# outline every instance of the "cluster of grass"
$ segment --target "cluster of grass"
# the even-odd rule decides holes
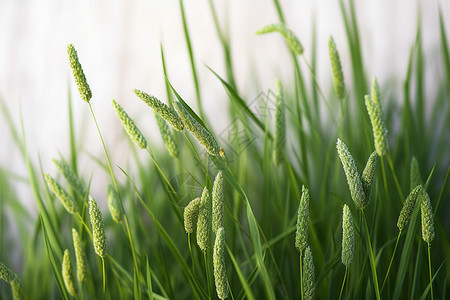
[[[226,143],[207,128],[214,116],[204,114],[194,57],[182,1],[180,1],[184,30],[191,63],[199,116],[183,99],[171,84],[162,47],[161,54],[166,79],[167,101],[161,101],[143,91],[135,90],[136,97],[149,105],[149,115],[154,112],[166,150],[156,148],[118,102],[113,99],[112,106],[124,128],[124,143],[128,135],[138,173],[134,174],[110,160],[109,153],[115,149],[103,142],[102,134],[108,134],[107,127],[95,121],[92,94],[73,46],[68,47],[69,60],[82,100],[73,104],[69,95],[70,155],[55,160],[59,174],[46,174],[47,166],[36,166],[28,155],[25,131],[17,131],[4,105],[2,109],[28,168],[29,180],[40,212],[37,220],[29,215],[11,188],[12,179],[4,170],[0,175],[0,261],[0,299],[35,299],[76,298],[85,299],[202,299],[211,298],[254,299],[343,298],[352,299],[447,298],[450,284],[450,255],[448,203],[450,189],[446,188],[450,170],[446,129],[450,127],[450,54],[442,17],[440,27],[444,76],[437,78],[439,90],[435,99],[426,101],[424,75],[426,69],[419,21],[404,80],[402,100],[387,98],[376,82],[369,83],[363,61],[353,1],[340,3],[351,56],[351,74],[342,74],[338,43],[331,38],[329,44],[330,57],[307,56],[300,41],[285,21],[279,1],[273,0],[280,20],[265,27],[258,34],[277,33],[284,36],[292,61],[293,82],[276,82],[276,92],[266,94],[266,114],[256,114],[236,88],[229,40],[221,29],[212,0],[210,7],[223,48],[226,71],[224,77],[210,70],[223,85],[230,101],[229,112],[232,121]],[[109,211],[101,211],[95,199],[89,195],[91,178],[78,173],[78,145],[74,133],[72,105],[84,105],[91,111],[105,155],[93,158],[97,175],[99,169],[109,175],[110,182],[99,199],[108,199]],[[326,96],[315,78],[317,59],[329,59],[336,92]],[[22,269],[14,268],[13,253],[19,243],[23,250]],[[18,233],[14,239],[4,230],[6,214]],[[137,151],[147,151],[150,165],[138,159]],[[271,102],[275,105],[275,120],[270,118]]]

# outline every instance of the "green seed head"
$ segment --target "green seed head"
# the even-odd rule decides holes
[[[178,149],[173,135],[167,123],[160,115],[155,112],[155,116],[162,138],[164,143],[169,153],[172,157],[178,157]]]
[[[134,93],[157,113],[167,121],[175,130],[180,131],[184,130],[183,122],[172,107],[170,107],[163,103],[155,97],[148,94],[139,90],[135,89]]]
[[[17,275],[11,270],[7,267],[1,262],[0,263],[0,279],[3,280],[8,283],[14,281],[17,277]]]
[[[329,53],[332,69],[333,77],[333,81],[335,89],[337,96],[339,99],[343,99],[345,95],[345,89],[344,78],[341,63],[339,54],[337,50],[336,45],[332,36],[330,36],[329,43]]]
[[[112,101],[112,105],[118,118],[119,118],[122,123],[124,128],[129,136],[132,140],[139,148],[143,149],[147,147],[147,143],[146,140],[139,129],[137,127],[133,120],[132,120],[123,108],[113,99]]]
[[[221,149],[218,145],[216,141],[209,131],[204,128],[183,106],[178,100],[175,104],[175,108],[179,115],[182,120],[185,127],[196,139],[205,149],[210,155],[215,156],[220,155]]]
[[[423,183],[422,177],[421,177],[419,165],[417,160],[415,156],[412,157],[410,168],[410,183],[411,189],[418,185],[422,185]]]
[[[86,191],[85,187],[84,186],[81,182],[78,177],[69,165],[63,160],[59,160],[53,159],[53,161],[56,166],[60,172],[66,179],[69,184],[76,193],[83,197],[85,195]]]
[[[92,227],[93,235],[93,242],[95,251],[98,256],[105,258],[107,254],[107,248],[106,235],[103,221],[102,214],[95,200],[89,195],[89,210],[90,222]]]
[[[63,278],[66,288],[70,295],[77,298],[78,297],[77,288],[75,281],[71,262],[70,258],[70,254],[68,249],[67,248],[64,252],[62,267],[62,274]]]
[[[202,251],[206,251],[208,247],[208,239],[209,235],[208,230],[210,220],[209,219],[210,198],[210,194],[207,188],[205,187],[202,194],[200,206],[199,211],[197,226],[197,243],[199,247]]]
[[[337,151],[339,155],[347,180],[352,198],[355,204],[358,209],[362,210],[366,207],[367,203],[361,179],[357,169],[355,161],[348,149],[346,145],[339,139],[337,141]]]
[[[77,278],[79,282],[82,282],[86,281],[87,277],[87,260],[84,249],[84,244],[76,229],[72,229],[73,242],[75,251],[76,262],[77,274]]]
[[[309,245],[307,248],[306,246],[305,254],[303,260],[303,283],[304,299],[307,300],[311,300],[314,298],[315,292],[315,269],[313,261],[313,257]]]
[[[50,189],[61,202],[65,208],[70,214],[74,214],[78,212],[78,209],[76,204],[73,198],[61,187],[59,183],[54,180],[49,174],[45,173],[44,177]]]
[[[199,197],[190,201],[184,210],[184,226],[186,233],[193,233],[195,230],[198,220],[199,211],[200,207],[201,200]]]
[[[381,105],[379,99],[379,90],[376,78],[374,78],[373,81],[371,97],[367,95],[365,97],[365,102],[371,122],[373,131],[375,147],[377,154],[380,156],[386,155],[388,147],[387,140],[387,130],[384,123],[382,110]]]
[[[366,200],[364,206],[367,206],[370,199],[372,187],[376,169],[377,157],[377,155],[375,151],[369,156],[365,169],[364,169],[362,174],[361,179],[363,185],[363,189],[365,194],[365,198]]]
[[[223,227],[220,227],[216,233],[216,237],[214,245],[213,256],[214,276],[217,295],[219,299],[226,299],[228,296],[228,285],[226,272],[225,253],[225,232]]]
[[[355,242],[355,234],[353,220],[349,207],[346,205],[344,205],[343,212],[343,227],[342,250],[342,254],[341,259],[343,264],[348,268],[351,263],[354,256]]]
[[[113,185],[109,184],[107,188],[107,192],[108,206],[113,220],[117,223],[121,223],[122,221],[123,213],[122,206],[120,202],[119,197]]]
[[[398,219],[397,226],[398,227],[401,232],[411,216],[415,206],[417,197],[418,197],[422,189],[422,185],[418,185],[411,191],[404,203],[402,208]]]
[[[310,199],[309,190],[304,186],[302,186],[302,194],[299,205],[298,212],[296,228],[296,234],[295,247],[302,253],[303,249],[307,246],[308,235],[309,215],[309,205]]]
[[[212,195],[212,228],[215,233],[220,227],[224,227],[224,201],[223,182],[223,178],[222,171],[219,171],[216,176],[213,186]]]
[[[301,55],[302,54],[304,50],[302,45],[299,40],[294,33],[283,24],[270,24],[257,31],[256,34],[259,35],[276,32],[280,33],[285,39],[286,42],[288,46],[293,53],[297,55]]]
[[[276,106],[275,115],[275,133],[274,142],[275,148],[273,154],[274,161],[277,166],[282,162],[284,157],[285,141],[286,135],[285,112],[283,92],[281,84],[277,79],[276,83],[276,87],[277,93],[275,105]]]
[[[430,197],[429,196],[427,192],[423,189],[419,196],[420,197],[421,211],[422,236],[423,240],[429,244],[432,242],[435,236],[434,225],[433,214]]]
[[[77,52],[73,45],[69,44],[67,50],[69,59],[69,63],[71,68],[81,97],[85,101],[89,103],[92,96],[92,93],[88,84],[81,65],[78,58]]]

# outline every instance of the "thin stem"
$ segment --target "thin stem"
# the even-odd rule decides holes
[[[433,287],[432,280],[431,263],[430,247],[430,243],[428,243],[428,256],[429,270],[430,282],[431,298],[432,300],[434,299],[433,296]]]
[[[346,266],[345,273],[342,284],[339,297],[339,300],[342,298],[342,295],[344,288],[347,276],[348,270],[348,269]]]
[[[401,200],[402,203],[404,198],[403,195],[399,182],[395,172],[394,169],[391,158],[390,154],[388,153],[386,156],[387,159],[393,176],[395,184]]]
[[[376,291],[377,300],[380,300],[380,294],[377,276],[375,263],[373,250],[371,244],[370,240],[370,236],[366,219],[364,212],[365,211],[362,211],[362,215],[364,222],[366,234],[368,250],[369,250],[369,258],[372,271],[375,293]]]
[[[102,274],[103,286],[103,293],[105,296],[106,286],[106,279],[105,264],[103,256],[101,259],[102,261],[102,272],[103,276]]]
[[[211,294],[212,296],[211,289],[211,282],[209,270],[207,261],[207,257],[206,250],[202,253],[204,254],[205,268],[206,272],[207,280],[208,291],[209,299],[211,299]]]
[[[383,181],[384,187],[387,203],[390,203],[389,194],[387,184],[386,172],[385,170],[384,161],[383,157],[380,157],[381,165],[382,169]]]
[[[381,288],[380,293],[382,293],[384,287],[386,282],[389,275],[390,270],[394,259],[397,248],[401,234],[401,230],[398,235],[396,243],[394,249],[389,265],[388,269],[386,274]]]

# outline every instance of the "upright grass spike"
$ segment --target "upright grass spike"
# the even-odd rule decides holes
[[[174,109],[170,107],[163,103],[155,97],[148,94],[142,91],[135,89],[134,92],[137,96],[149,106],[157,113],[167,121],[174,129],[181,132],[184,128],[183,122]]]
[[[433,214],[430,197],[429,196],[425,189],[422,189],[419,195],[420,202],[421,208],[421,218],[422,232],[422,236],[423,240],[429,244],[432,242],[435,236],[434,225]]]
[[[208,247],[209,241],[209,234],[208,229],[210,220],[209,218],[210,198],[210,194],[207,188],[205,187],[202,194],[197,224],[197,243],[199,247],[202,251],[206,251]]]
[[[418,185],[423,185],[423,181],[420,172],[420,170],[418,162],[415,156],[413,156],[411,160],[410,169],[410,183],[411,189]]]
[[[212,192],[212,230],[216,233],[219,228],[224,227],[224,201],[223,182],[223,178],[222,171],[219,171],[216,176],[214,182]]]
[[[92,93],[88,84],[84,73],[81,65],[78,58],[77,52],[73,44],[68,44],[67,51],[69,59],[70,66],[72,70],[81,98],[85,101],[89,103],[89,102],[92,97]]]
[[[155,117],[164,143],[171,156],[177,158],[179,153],[177,145],[176,145],[174,137],[167,123],[160,115],[155,112]]]
[[[363,186],[364,193],[366,198],[367,205],[370,200],[371,193],[373,182],[375,175],[377,159],[377,155],[375,151],[369,156],[369,157],[366,165],[364,169],[362,174],[361,179]]]
[[[353,218],[350,211],[349,207],[345,204],[343,208],[343,229],[342,248],[342,252],[341,259],[343,264],[348,268],[352,262],[354,257],[355,247],[355,231],[353,222]]]
[[[64,252],[62,266],[62,274],[65,286],[70,295],[78,299],[78,295],[77,286],[75,282],[72,265],[70,258],[70,254],[68,249],[67,248]]]
[[[307,300],[311,300],[314,298],[315,292],[315,270],[312,253],[309,246],[307,248],[306,246],[305,254],[303,260],[303,283],[302,281],[303,287],[303,299]]]
[[[379,89],[378,84],[375,77],[373,79],[371,96],[365,95],[365,102],[366,106],[371,122],[373,131],[375,148],[377,153],[380,157],[387,154],[388,147],[387,138],[387,130],[384,123],[383,115],[379,97]]]
[[[61,202],[67,211],[71,214],[75,214],[79,211],[78,210],[76,203],[72,197],[62,188],[60,184],[53,179],[48,173],[45,173],[44,176],[45,180],[47,183],[50,189]]]
[[[276,94],[275,107],[276,105],[275,112],[275,131],[274,142],[275,148],[273,154],[274,161],[277,166],[283,161],[285,148],[286,138],[286,126],[285,115],[284,96],[282,86],[279,80],[276,80]]]
[[[76,264],[77,274],[77,278],[80,283],[86,281],[87,279],[87,260],[84,248],[84,244],[79,235],[77,230],[73,228],[72,231],[73,243],[75,252]]]
[[[331,64],[333,76],[333,80],[334,86],[338,99],[343,99],[345,96],[345,88],[344,77],[343,73],[339,54],[337,50],[335,42],[332,36],[330,36],[329,42],[328,47],[329,45],[329,53]]]
[[[338,138],[337,143],[337,151],[341,161],[347,180],[352,198],[355,204],[358,209],[363,210],[367,206],[368,202],[365,195],[362,182],[356,166],[355,160],[349,151],[346,145]]]
[[[295,247],[302,253],[307,245],[308,236],[309,210],[309,205],[310,199],[309,190],[304,186],[302,186],[302,194],[299,205],[298,212],[296,228],[296,232]]]
[[[128,135],[139,148],[144,149],[147,147],[147,142],[145,138],[134,122],[125,111],[120,104],[118,104],[113,98],[112,103],[112,105],[118,118],[119,118],[123,125]]]
[[[225,253],[225,231],[223,227],[220,227],[216,233],[216,237],[214,245],[213,256],[214,276],[217,295],[219,299],[225,299],[229,296],[227,276],[226,272]]]
[[[190,234],[194,232],[197,225],[200,206],[201,204],[201,198],[197,197],[189,202],[187,206],[185,207],[184,212],[184,226],[186,233]]]
[[[287,28],[285,24],[271,24],[262,28],[255,33],[259,35],[276,32],[280,33],[285,39],[286,42],[288,46],[293,53],[297,55],[302,55],[304,50],[302,45],[298,38],[297,37],[293,32],[293,31],[288,28]]]
[[[185,127],[196,139],[205,149],[210,155],[215,156],[221,155],[221,149],[212,135],[194,118],[191,115],[183,106],[179,101],[175,101],[175,108],[179,115],[182,120]]]
[[[113,185],[109,184],[107,188],[107,195],[109,211],[110,211],[112,219],[117,223],[121,223],[122,222],[123,212],[122,206],[120,203],[120,201],[116,191]]]
[[[60,172],[66,179],[69,184],[75,192],[79,194],[80,196],[84,196],[86,192],[86,189],[75,173],[69,165],[63,160],[61,160],[53,159],[53,161],[56,166]]]
[[[93,237],[93,241],[95,253],[102,258],[105,258],[107,254],[107,248],[106,235],[103,221],[102,214],[98,205],[94,199],[89,195],[89,210],[90,222],[92,227]]]
[[[15,273],[1,262],[0,263],[0,279],[6,282],[10,283],[15,280],[16,280],[17,276]]]
[[[398,219],[397,226],[398,227],[400,231],[402,231],[409,220],[411,216],[415,206],[417,197],[418,197],[421,192],[422,188],[423,188],[422,185],[418,185],[411,191],[404,203],[402,208]]]

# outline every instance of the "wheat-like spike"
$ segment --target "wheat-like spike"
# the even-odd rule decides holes
[[[78,58],[77,52],[73,44],[68,44],[67,51],[69,59],[69,63],[71,68],[81,97],[83,101],[89,102],[92,97],[92,93],[88,84],[84,73],[81,65]]]
[[[84,186],[70,166],[63,160],[61,160],[53,159],[53,161],[56,166],[60,172],[66,179],[69,184],[73,189],[76,192],[81,196],[85,196],[86,190]]]
[[[51,190],[55,195],[61,202],[65,208],[70,214],[74,214],[78,212],[78,209],[76,204],[73,198],[63,189],[59,183],[55,180],[47,173],[45,173],[44,176],[46,182]]]
[[[295,247],[302,253],[303,249],[307,246],[308,235],[309,217],[309,205],[310,199],[309,190],[304,186],[302,186],[302,194],[299,205],[298,212],[296,227],[296,232]]]
[[[342,248],[342,252],[341,259],[343,264],[348,268],[354,258],[355,242],[355,233],[352,215],[348,206],[344,204],[343,211],[343,229]]]
[[[14,272],[1,262],[0,263],[0,279],[5,281],[9,283],[13,281],[17,278],[17,276]]]
[[[147,142],[145,138],[134,122],[129,116],[120,104],[118,104],[113,98],[112,103],[112,105],[118,118],[119,118],[122,123],[124,128],[129,136],[132,140],[139,148],[144,149],[147,147]]]
[[[366,165],[361,176],[361,180],[363,185],[363,189],[365,194],[365,197],[366,201],[365,206],[367,206],[370,199],[372,187],[376,169],[377,157],[377,155],[375,151],[369,156],[369,157]]]
[[[167,123],[160,115],[155,112],[155,117],[164,143],[171,156],[177,158],[179,153],[177,145],[176,145],[174,137]]]
[[[181,131],[185,128],[181,119],[173,108],[168,106],[159,100],[155,97],[148,94],[142,91],[135,89],[134,92],[137,96],[149,106],[157,113],[167,121],[176,131]]]
[[[70,259],[70,254],[68,249],[67,248],[64,252],[62,266],[62,274],[63,278],[66,288],[70,295],[77,298],[78,296],[77,288],[74,277],[71,260]]]
[[[103,221],[102,214],[98,205],[94,199],[89,195],[89,210],[90,222],[92,227],[93,235],[93,239],[94,249],[97,255],[101,257],[101,258],[105,258],[107,254],[107,248],[106,235]]]
[[[423,240],[429,244],[432,242],[435,236],[434,225],[433,214],[430,197],[429,196],[427,192],[423,189],[422,190],[419,196],[420,197],[421,211],[422,236]]]
[[[20,283],[18,279],[16,279],[11,282],[11,285],[13,297],[14,300],[20,300],[25,299],[24,295],[23,290]]]
[[[418,197],[422,189],[422,185],[418,185],[413,189],[407,197],[404,203],[402,208],[398,219],[397,226],[398,227],[401,232],[411,216],[415,206],[417,197]]]
[[[84,244],[79,235],[77,230],[73,228],[72,231],[73,243],[75,251],[76,263],[77,274],[77,278],[79,282],[83,282],[86,281],[87,277],[87,260],[86,255],[84,249]]]
[[[293,32],[293,31],[288,28],[283,24],[271,24],[262,28],[255,33],[258,35],[260,35],[269,33],[278,32],[284,37],[287,44],[291,51],[297,55],[301,55],[304,51],[303,47],[301,43],[297,37]]]
[[[333,81],[335,89],[338,99],[343,99],[345,95],[345,88],[344,77],[343,73],[339,54],[334,40],[332,36],[330,36],[329,43],[329,53],[331,64],[333,76]]]
[[[122,222],[123,212],[122,206],[120,202],[119,197],[113,185],[109,184],[107,188],[107,195],[109,211],[110,211],[112,219],[117,223],[121,223]]]
[[[303,287],[304,297],[303,299],[307,300],[311,300],[314,298],[315,292],[315,270],[312,253],[309,246],[306,248],[303,260]]]
[[[187,206],[185,207],[184,212],[184,226],[186,233],[190,233],[189,234],[194,232],[198,221],[199,209],[200,209],[201,199],[198,197],[189,202]]]
[[[228,288],[228,284],[226,272],[225,253],[225,231],[223,227],[220,227],[216,233],[216,237],[214,245],[213,254],[213,258],[214,276],[217,295],[219,299],[226,299],[229,294]]]
[[[223,178],[222,171],[219,171],[216,176],[214,181],[212,193],[212,228],[215,233],[220,227],[224,227],[224,201],[223,182]]]
[[[384,123],[383,115],[380,101],[379,90],[378,84],[375,77],[373,79],[371,96],[365,95],[365,102],[366,106],[371,122],[373,131],[375,147],[376,151],[379,156],[387,155],[388,146],[387,141],[387,130]]]
[[[199,247],[202,251],[206,251],[208,247],[209,235],[208,229],[210,220],[209,218],[210,200],[210,194],[207,188],[205,187],[202,194],[197,224],[197,243]]]
[[[273,154],[274,161],[277,166],[283,161],[284,155],[285,144],[286,134],[285,113],[284,98],[282,86],[279,80],[276,80],[276,89],[275,112],[275,131],[274,142],[275,148]]]
[[[353,157],[349,151],[346,145],[339,139],[337,141],[337,151],[339,155],[347,180],[352,198],[355,204],[358,209],[362,210],[366,207],[367,203],[361,179],[357,169],[355,161]]]
[[[410,183],[411,189],[418,185],[422,185],[423,183],[422,177],[421,177],[419,165],[417,160],[415,156],[413,156],[411,161],[410,168]]]
[[[180,102],[176,101],[174,106],[179,115],[182,120],[185,127],[196,139],[205,149],[209,154],[213,156],[217,156],[221,154],[221,149],[218,145],[216,141],[209,131],[204,128],[183,106]]]

